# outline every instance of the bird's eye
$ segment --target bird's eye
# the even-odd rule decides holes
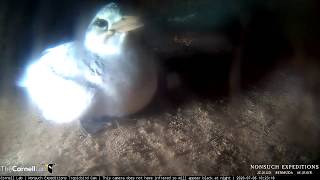
[[[94,25],[95,25],[101,28],[106,28],[107,30],[108,26],[108,21],[107,21],[103,19],[96,19],[94,23]]]

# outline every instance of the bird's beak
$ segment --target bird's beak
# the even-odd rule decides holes
[[[143,24],[138,17],[134,16],[124,16],[120,21],[113,24],[112,24],[110,31],[117,32],[127,32],[135,30],[140,28],[143,27]]]

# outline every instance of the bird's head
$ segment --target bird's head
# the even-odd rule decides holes
[[[143,26],[143,25],[136,16],[123,16],[120,11],[118,5],[114,3],[111,3],[103,7],[102,7],[92,20],[88,27],[86,32],[84,44],[87,49],[92,52],[100,56],[110,55],[113,54],[117,54],[121,52],[121,48],[127,32],[137,29]]]

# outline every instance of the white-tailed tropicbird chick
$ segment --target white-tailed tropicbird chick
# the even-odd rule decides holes
[[[31,98],[41,111],[45,119],[60,122],[69,122],[78,119],[89,118],[99,118],[104,116],[115,117],[120,117],[135,113],[145,107],[151,100],[156,90],[157,84],[157,72],[152,58],[138,48],[132,47],[126,43],[127,33],[142,26],[136,17],[128,16],[122,16],[117,5],[112,3],[105,6],[98,12],[89,25],[85,35],[84,42],[72,42],[63,44],[45,51],[42,57],[31,64],[27,69],[23,82]]]

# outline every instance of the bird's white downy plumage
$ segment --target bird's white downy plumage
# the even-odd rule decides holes
[[[72,80],[82,73],[78,68],[76,61],[70,53],[73,43],[67,43],[45,51],[47,52],[38,60],[30,65],[27,70],[23,84],[26,87],[31,98],[36,104],[42,112],[45,119],[60,122],[69,122],[81,116],[83,112],[87,109],[93,96],[94,90],[84,86]]]
[[[113,54],[119,54],[121,50],[121,45],[123,42],[126,33],[121,33],[117,32],[109,31],[114,23],[116,23],[121,20],[122,16],[119,9],[117,5],[112,3],[104,7],[98,12],[89,25],[88,29],[86,33],[85,40],[84,44],[86,48],[92,52],[103,56]],[[106,21],[104,26],[97,26],[95,23],[99,21]]]
[[[100,54],[106,56],[106,55],[115,54],[120,54],[121,52],[121,46],[117,46],[117,44],[121,44],[122,43],[124,39],[126,34],[124,33],[119,33],[115,35],[109,40],[105,43],[104,44],[105,35],[96,35],[95,33],[89,32],[88,32],[86,36],[85,43],[86,48],[95,53]]]
[[[89,25],[83,42],[72,42],[63,44],[47,50],[44,53],[41,57],[28,66],[22,84],[27,90],[31,98],[41,111],[45,119],[57,122],[69,122],[81,118],[95,118],[105,116],[123,116],[134,113],[140,110],[151,100],[156,88],[156,71],[152,59],[143,53],[138,53],[132,48],[123,49],[123,45],[127,32],[117,30],[114,25],[123,19],[117,4],[111,3],[102,8],[93,19]]]

